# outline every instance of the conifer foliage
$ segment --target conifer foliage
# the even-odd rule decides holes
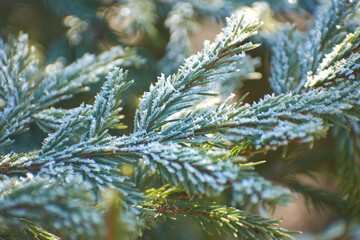
[[[25,33],[0,42],[0,145],[3,152],[0,157],[0,239],[139,239],[146,229],[155,228],[157,222],[178,220],[185,217],[197,222],[206,233],[219,239],[292,239],[295,233],[278,227],[279,219],[272,219],[253,210],[258,206],[269,207],[290,202],[295,196],[294,192],[306,194],[304,189],[288,182],[287,188],[274,184],[255,171],[255,166],[265,162],[253,160],[258,154],[282,148],[292,144],[312,144],[315,140],[323,137],[332,129],[336,138],[341,139],[336,158],[342,193],[341,201],[345,201],[351,209],[343,209],[349,220],[358,221],[360,192],[359,152],[360,82],[360,27],[354,24],[360,1],[330,1],[315,13],[314,27],[306,33],[299,33],[294,26],[286,26],[278,32],[272,48],[272,67],[269,82],[274,92],[251,104],[243,102],[247,95],[237,97],[224,89],[235,79],[246,79],[258,63],[258,59],[250,57],[248,52],[260,46],[253,42],[263,23],[243,12],[237,13],[226,19],[226,25],[213,41],[205,41],[203,50],[188,57],[175,73],[171,74],[179,61],[188,55],[188,36],[176,37],[194,24],[191,19],[196,13],[191,4],[182,1],[174,7],[167,22],[171,32],[166,55],[159,63],[165,70],[141,97],[134,118],[134,129],[128,134],[117,134],[125,125],[121,122],[122,100],[124,93],[138,79],[128,80],[129,68],[147,64],[134,49],[117,46],[98,55],[86,54],[69,65],[42,65]],[[68,110],[55,105],[79,92],[87,91],[92,84],[98,82],[103,75],[106,79],[92,102]],[[16,137],[25,133],[36,124],[46,135],[40,148],[25,153],[16,142]],[[145,18],[133,16],[139,27],[151,37],[159,33],[151,21],[144,21]],[[129,8],[143,2],[154,5],[154,1],[128,1]],[[231,201],[220,201],[218,197],[229,193]],[[188,18],[181,22],[174,21],[180,16]],[[174,59],[174,64],[169,65],[169,59]],[[176,51],[185,53],[178,57]]]

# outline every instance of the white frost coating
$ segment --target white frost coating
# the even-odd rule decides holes
[[[210,102],[206,95],[217,90],[216,85],[224,83],[232,77],[247,60],[244,51],[252,49],[255,45],[238,43],[256,33],[257,25],[235,17],[228,21],[228,27],[216,38],[215,43],[206,42],[204,50],[192,57],[188,58],[177,74],[168,76],[160,75],[157,83],[152,85],[149,92],[144,94],[140,102],[135,121],[135,131],[128,136],[111,136],[108,129],[118,123],[117,114],[121,109],[119,95],[128,85],[124,79],[126,74],[120,70],[115,70],[109,74],[103,88],[97,96],[93,105],[83,105],[73,110],[66,111],[55,109],[40,112],[33,117],[43,129],[52,133],[44,142],[42,149],[31,154],[16,154],[3,156],[0,166],[18,169],[36,167],[39,172],[37,176],[27,178],[41,177],[52,179],[43,186],[50,188],[53,180],[65,175],[65,182],[76,184],[88,182],[95,189],[115,188],[122,194],[120,198],[137,203],[133,196],[138,194],[131,177],[121,175],[127,172],[121,168],[126,164],[134,165],[136,175],[139,169],[144,170],[136,179],[149,176],[154,174],[170,185],[182,184],[187,192],[195,195],[204,194],[210,195],[219,193],[229,186],[233,186],[234,194],[233,201],[241,204],[248,198],[254,205],[263,200],[276,201],[280,198],[290,195],[289,191],[274,187],[264,179],[258,178],[252,168],[238,163],[245,163],[250,156],[256,153],[278,148],[292,142],[306,143],[324,135],[328,126],[322,119],[339,113],[346,117],[353,117],[349,109],[358,108],[360,101],[359,83],[355,80],[359,65],[359,54],[355,53],[339,60],[329,53],[320,65],[322,71],[313,71],[309,76],[317,82],[336,78],[340,75],[345,75],[348,79],[333,85],[325,85],[321,88],[281,94],[294,87],[291,82],[304,80],[291,76],[276,86],[276,94],[267,95],[256,103],[241,105],[233,102],[233,95],[218,104],[198,107],[197,103],[203,100]],[[54,73],[46,79],[50,82],[39,85],[45,96],[39,98],[45,104],[53,94],[71,94],[95,79],[99,71],[105,71],[110,56],[103,55],[99,58],[87,55],[81,61],[73,66],[62,70],[62,78]],[[297,64],[297,59],[285,52],[278,52],[279,62],[284,65],[293,60]],[[284,76],[293,70],[292,66],[276,66],[274,72],[279,75]],[[15,93],[21,91],[31,91],[31,86],[24,85],[19,89],[10,84],[6,91]],[[80,217],[75,216],[67,219],[66,224],[73,222],[82,222]],[[355,45],[345,44],[343,48],[337,47],[338,51],[348,51]],[[8,104],[16,106],[18,99],[13,95]],[[31,198],[27,195],[15,199],[30,202]],[[46,209],[63,215],[56,207],[51,207]],[[89,68],[85,64],[93,67],[95,71],[78,73]],[[11,114],[12,107],[7,107],[3,114]],[[32,202],[44,201],[47,197],[41,196]],[[18,180],[15,187],[20,187],[25,178]],[[230,49],[239,48],[237,53],[226,52]],[[57,193],[66,194],[68,189],[64,188]],[[303,47],[294,49],[293,53],[299,53]],[[178,17],[172,20],[178,23],[182,20]],[[6,129],[5,136],[14,133]],[[47,196],[58,196],[53,192],[49,192]],[[71,74],[80,75],[71,80]],[[26,82],[22,75],[18,81]],[[314,33],[315,37],[321,38],[321,34]],[[173,38],[177,39],[182,36],[174,34]],[[103,58],[105,66],[98,63]],[[35,104],[31,102],[30,107],[35,108]],[[303,73],[302,67],[298,72]]]
[[[163,121],[165,117],[162,116],[170,106],[181,104],[181,101],[185,101],[185,93],[198,86],[194,83],[206,75],[209,80],[213,81],[217,80],[215,76],[219,79],[221,75],[227,74],[236,70],[231,62],[235,62],[244,57],[244,53],[237,54],[235,53],[227,58],[228,63],[221,67],[210,70],[206,70],[218,60],[220,52],[225,45],[230,46],[243,40],[256,33],[255,29],[245,30],[248,26],[258,27],[259,22],[242,22],[244,18],[240,15],[227,19],[228,26],[224,28],[222,33],[217,36],[214,43],[204,42],[204,50],[197,54],[185,59],[185,63],[180,69],[177,75],[172,75],[166,78],[163,74],[158,78],[158,82],[154,85],[150,87],[150,93],[145,93],[139,104],[139,118],[135,119],[135,125],[142,129],[150,129],[153,125],[158,126],[164,125],[159,121]],[[249,43],[242,46],[245,50],[254,47]],[[173,113],[166,116],[170,120]],[[168,101],[165,99],[173,99],[176,101]],[[160,123],[153,124],[158,121]],[[175,98],[172,97],[177,94]]]

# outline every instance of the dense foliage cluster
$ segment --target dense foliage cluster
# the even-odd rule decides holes
[[[336,232],[336,237],[359,238],[360,194],[360,27],[358,23],[360,0],[321,1],[321,5],[310,7],[314,17],[312,26],[305,32],[297,31],[295,25],[276,25],[275,31],[266,33],[261,30],[263,23],[244,7],[231,14],[234,9],[248,3],[233,1],[190,1],[134,0],[120,1],[106,5],[108,11],[117,11],[119,40],[124,45],[130,45],[132,40],[139,48],[117,46],[98,54],[90,54],[86,48],[90,46],[90,26],[97,21],[96,12],[103,3],[83,1],[43,1],[41,6],[65,17],[69,47],[63,48],[82,56],[69,64],[56,53],[42,60],[24,32],[0,42],[0,239],[160,239],[155,230],[167,222],[191,219],[214,239],[291,239],[298,233],[278,227],[280,220],[268,217],[275,206],[288,204],[300,193],[321,209],[327,206],[336,207],[342,229]],[[254,72],[261,60],[249,54],[260,46],[259,39],[271,47],[271,62],[269,82],[273,92],[252,103],[245,102],[248,94],[235,95],[233,91],[245,81],[259,75]],[[336,195],[300,183],[295,176],[300,173],[310,174],[318,168],[316,164],[333,151],[330,173],[337,177],[340,192]],[[134,114],[133,123],[127,130],[121,114],[132,85],[146,77],[146,66],[155,66],[161,73],[139,99]],[[198,19],[211,15],[226,25],[213,41],[205,41],[202,51],[191,55],[191,34],[199,28]],[[336,147],[323,154],[317,148],[295,156],[297,150],[314,144],[315,140],[326,137],[331,131]],[[68,107],[63,103],[97,86],[102,85],[93,100],[86,99],[84,104]],[[275,160],[261,154],[281,151],[276,157],[283,163],[281,169],[273,172],[261,170]],[[38,146],[25,137],[37,133],[42,142]],[[183,231],[193,239],[201,237]],[[270,6],[276,9],[278,5],[269,1]],[[128,80],[130,74],[135,80]],[[296,6],[283,4],[289,8]]]

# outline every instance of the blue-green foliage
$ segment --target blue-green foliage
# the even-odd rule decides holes
[[[313,27],[305,34],[297,32],[294,27],[285,27],[276,40],[276,44],[273,49],[274,55],[270,83],[274,91],[278,94],[290,92],[300,94],[304,96],[316,91],[316,97],[326,105],[320,107],[317,103],[315,109],[309,109],[309,112],[322,115],[329,123],[335,124],[334,132],[339,142],[336,151],[337,170],[343,196],[349,201],[348,213],[353,216],[359,216],[358,202],[360,191],[359,187],[360,181],[360,174],[358,164],[356,164],[359,155],[358,150],[359,137],[358,133],[359,107],[359,80],[360,55],[359,51],[360,45],[360,25],[354,25],[353,17],[359,12],[359,1],[323,1],[323,6],[315,15],[315,21]],[[344,109],[342,114],[336,111]],[[346,102],[340,103],[342,98]],[[334,96],[340,100],[334,100]]]
[[[356,163],[360,101],[359,61],[360,31],[347,32],[347,21],[357,9],[358,1],[332,1],[324,9],[333,9],[333,17],[326,16],[326,10],[317,11],[315,26],[308,35],[300,34],[292,27],[285,27],[274,47],[270,83],[275,92],[251,104],[242,102],[233,95],[223,98],[229,91],[222,88],[232,79],[242,79],[254,70],[259,61],[248,56],[247,52],[258,47],[249,40],[258,33],[262,23],[242,13],[227,18],[225,27],[212,43],[206,40],[203,50],[187,58],[176,73],[160,76],[141,97],[135,115],[133,131],[126,135],[116,135],[112,130],[124,128],[120,120],[122,94],[133,82],[126,79],[127,71],[121,68],[145,63],[133,50],[116,47],[97,56],[88,54],[66,67],[55,65],[41,66],[25,34],[0,45],[0,145],[4,146],[13,144],[12,138],[26,131],[33,122],[47,134],[40,148],[30,152],[3,152],[0,162],[0,238],[15,239],[20,237],[54,239],[58,237],[69,239],[99,239],[116,233],[122,239],[132,239],[141,235],[143,229],[158,221],[183,216],[195,219],[208,234],[234,236],[243,239],[290,239],[291,232],[277,227],[279,220],[271,220],[247,211],[258,204],[267,205],[286,204],[295,196],[289,190],[273,184],[254,170],[254,166],[264,162],[253,162],[253,156],[295,143],[300,144],[311,143],[324,136],[335,123],[343,141],[341,146],[347,146],[353,176],[343,184],[359,180]],[[183,2],[173,8],[167,21],[171,34],[167,54],[164,59],[176,57],[175,51],[186,51],[173,66],[167,66],[169,73],[188,55],[188,32],[193,26],[192,20],[183,18],[187,13],[191,19],[196,12],[182,12],[183,8],[212,11],[210,7],[202,8],[202,0],[192,4]],[[153,16],[155,1],[122,1],[131,11],[134,23],[154,40],[159,33],[155,26],[156,20]],[[82,104],[78,107],[69,109],[55,108],[54,104],[88,88],[107,72],[107,78],[92,104]],[[212,199],[226,192],[231,193],[231,205],[215,204]],[[339,126],[350,126],[355,132],[348,133]],[[355,205],[358,200],[349,196],[348,201]],[[339,175],[344,176],[344,169],[340,168]]]

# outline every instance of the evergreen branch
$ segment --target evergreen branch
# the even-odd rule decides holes
[[[40,112],[33,115],[33,119],[36,124],[40,127],[40,129],[47,133],[52,133],[56,131],[63,123],[69,121],[67,120],[71,117],[73,110],[74,109],[66,109],[56,108],[50,107],[52,108],[45,109]]]
[[[230,9],[230,6],[226,6],[231,2],[223,2],[213,1],[209,3],[208,1],[198,0],[199,1],[183,2],[179,2],[173,1],[174,6],[170,10],[164,23],[169,30],[170,34],[170,38],[166,48],[166,55],[159,61],[158,65],[160,68],[162,73],[169,74],[176,72],[179,67],[183,62],[185,58],[189,57],[191,47],[190,38],[190,34],[196,30],[198,26],[196,22],[199,14],[223,15],[222,11],[225,12]],[[250,57],[246,57],[237,67],[238,70],[236,75],[240,75],[242,78],[255,71],[251,68],[259,64],[259,59],[251,59]],[[222,85],[232,92],[234,86],[239,87],[238,82],[244,79],[239,79],[235,82],[231,81],[237,79],[235,76],[232,80],[227,79],[226,83],[232,83],[230,87],[225,84]],[[252,64],[250,64],[252,60]]]
[[[125,81],[126,72],[118,69],[109,74],[93,105],[84,105],[68,110],[49,108],[53,104],[84,90],[115,65],[129,66],[142,62],[132,50],[117,48],[96,57],[87,54],[77,62],[57,70],[51,65],[40,69],[24,34],[5,45],[0,42],[0,145],[8,144],[12,136],[25,130],[29,123],[35,122],[49,134],[41,148],[28,153],[9,153],[0,157],[0,238],[18,237],[11,233],[20,226],[20,237],[57,239],[50,231],[64,238],[114,237],[116,233],[137,237],[141,232],[142,223],[156,220],[160,216],[172,218],[179,216],[194,217],[207,232],[248,239],[288,239],[290,232],[276,228],[278,220],[270,220],[230,207],[211,202],[213,197],[227,190],[231,191],[234,204],[240,204],[248,210],[260,201],[271,205],[288,201],[293,195],[286,189],[274,185],[254,172],[253,166],[257,163],[245,163],[253,154],[264,152],[294,143],[307,143],[325,135],[331,122],[349,126],[353,133],[339,133],[338,138],[344,141],[341,146],[350,153],[343,154],[347,161],[339,169],[340,177],[350,167],[357,167],[357,122],[360,118],[359,46],[360,30],[347,34],[347,26],[360,1],[343,0],[333,1],[318,13],[319,19],[307,39],[292,29],[284,30],[276,47],[271,83],[277,95],[268,95],[256,103],[241,105],[243,98],[234,103],[230,97],[217,106],[199,106],[206,97],[224,93],[219,86],[228,84],[233,78],[244,78],[254,71],[258,59],[252,59],[244,54],[258,45],[245,42],[258,31],[260,24],[255,21],[249,21],[243,15],[227,19],[227,26],[212,44],[206,42],[203,51],[187,59],[178,72],[165,78],[163,74],[141,99],[135,118],[135,130],[130,135],[112,136],[109,129],[122,126],[118,119],[121,108],[120,94],[132,83]],[[140,28],[154,45],[159,46],[159,31],[154,25],[167,14],[157,13],[158,7],[169,9],[173,1],[124,0],[121,12]],[[289,187],[303,193],[320,206],[331,205],[343,210],[344,201],[321,191],[299,184],[290,178],[286,178]],[[221,4],[221,9],[217,13],[225,10],[224,1],[214,1],[202,7],[203,0],[181,5],[167,16],[184,16],[185,9],[193,9],[189,17],[194,18],[196,11],[211,11],[213,4]],[[358,174],[354,168],[343,182],[345,197],[357,214],[358,190],[352,195],[348,186],[354,187]],[[185,31],[182,42],[188,41],[187,19],[170,27],[170,31]],[[111,197],[110,205],[100,198],[100,190]],[[144,194],[147,188],[164,183],[170,184],[159,189],[151,189]],[[97,202],[101,203],[97,212],[93,207]],[[325,16],[330,9],[336,16]],[[95,200],[89,192],[95,192]]]
[[[322,120],[318,117],[330,117],[341,112],[351,118],[353,108],[359,109],[359,93],[358,88],[359,83],[356,82],[346,86],[346,84],[341,85],[337,88],[332,88],[325,91],[319,89],[310,91],[305,94],[297,95],[289,94],[277,96],[272,95],[267,97],[236,115],[233,121],[238,123],[238,131],[244,129],[241,136],[244,140],[254,142],[249,147],[257,151],[261,149],[272,148],[283,144],[286,145],[291,141],[300,142],[305,142],[312,141],[314,137],[322,136],[326,130]],[[262,132],[251,130],[258,126]]]
[[[141,133],[135,139],[136,133],[127,138],[128,146],[118,145],[123,152],[131,152],[145,156],[149,164],[154,167],[153,171],[160,168],[165,180],[169,180],[175,184],[180,183],[179,179],[187,179],[182,170],[184,165],[177,162],[179,156],[170,154],[176,149],[175,145],[166,145],[167,142],[174,143],[190,144],[194,147],[203,144],[231,149],[235,145],[233,149],[233,155],[249,156],[249,154],[266,151],[287,145],[292,142],[301,143],[310,142],[326,133],[327,125],[319,117],[330,117],[341,112],[349,117],[354,117],[353,108],[359,108],[358,98],[359,100],[358,83],[354,82],[350,86],[343,85],[341,89],[331,88],[327,91],[320,89],[315,89],[301,95],[294,95],[290,93],[286,95],[274,96],[268,96],[259,102],[252,105],[236,108],[239,103],[229,104],[230,99],[215,109],[206,109],[202,111],[197,111],[183,118],[170,123],[159,132]],[[200,178],[194,179],[192,175],[193,182],[204,182]],[[162,153],[161,148],[168,149],[166,154]],[[212,162],[205,160],[207,165]],[[193,162],[189,158],[188,163]],[[177,167],[171,166],[174,163]],[[216,167],[211,163],[211,167]]]
[[[90,206],[94,203],[94,197],[89,193],[90,185],[82,182],[81,177],[77,177],[73,175],[68,175],[62,180],[46,177],[35,176],[28,174],[27,178],[12,178],[2,177],[1,183],[0,200],[0,210],[1,214],[0,219],[1,226],[0,235],[4,235],[11,234],[11,229],[17,228],[21,231],[35,232],[34,226],[29,228],[29,221],[38,224],[54,232],[61,232],[66,235],[69,239],[78,239],[81,235],[94,236],[100,233],[102,221],[101,215]],[[73,230],[67,233],[66,229]]]
[[[118,128],[125,127],[118,120],[122,117],[118,113],[122,110],[120,97],[119,95],[131,85],[134,81],[125,82],[127,72],[124,73],[123,70],[116,69],[107,75],[107,80],[103,86],[101,91],[96,96],[93,109],[89,111],[83,111],[81,114],[88,116],[90,118],[87,126],[88,130],[84,130],[91,135],[82,135],[83,139],[94,137],[97,134],[105,134],[109,128]],[[72,110],[50,108],[33,115],[34,121],[45,131],[50,133],[56,131],[65,122],[69,122],[73,114]],[[83,134],[79,132],[78,135]]]
[[[25,231],[32,235],[35,239],[55,240],[60,240],[61,238],[47,231],[40,226],[32,223],[33,222],[27,221],[29,224],[29,226]],[[25,221],[24,219],[21,220]]]
[[[153,199],[142,203],[142,204],[137,207],[142,211],[145,218],[155,219],[162,216],[166,218],[174,219],[178,216],[191,217],[197,220],[205,231],[212,235],[219,235],[234,236],[243,239],[254,239],[258,238],[263,239],[292,239],[288,231],[280,228],[274,228],[279,222],[279,220],[271,220],[247,213],[231,207],[209,203],[199,202],[191,199],[187,199],[176,197],[179,193],[179,189],[175,188],[167,189],[160,188],[164,191],[150,189],[147,193],[147,197],[152,197]]]
[[[68,66],[64,68],[48,74],[46,77],[36,89],[34,93],[35,99],[40,106],[44,104],[43,108],[50,106],[59,101],[65,99],[72,97],[74,93],[80,92],[88,89],[88,85],[98,81],[100,76],[106,74],[117,66],[127,67],[129,66],[142,64],[144,60],[137,56],[134,50],[117,46],[108,51],[102,53],[98,56],[89,54],[85,54],[84,56]]]
[[[305,87],[309,88],[333,83],[340,80],[347,79],[356,80],[360,75],[360,63],[359,65],[360,57],[360,27],[353,33],[348,34],[344,40],[333,48],[333,51],[326,55],[325,56],[314,73],[315,74],[310,73],[306,82]]]
[[[277,94],[287,93],[291,91],[298,92],[298,87],[300,83],[306,74],[306,70],[304,60],[304,52],[302,48],[301,44],[305,39],[296,31],[296,27],[287,25],[282,29],[270,40],[273,45],[272,50],[273,55],[271,59],[271,63],[273,67],[270,70],[270,75],[269,82],[273,90]]]
[[[66,172],[82,174],[83,178],[93,183],[93,190],[97,192],[102,189],[109,187],[119,190],[123,195],[127,196],[126,201],[131,202],[141,195],[134,187],[133,183],[129,181],[129,177],[122,174],[120,165],[137,160],[138,156],[133,156],[119,152],[116,152],[113,146],[107,145],[106,141],[102,142],[105,146],[98,145],[99,140],[91,139],[89,141],[83,142],[77,144],[58,146],[52,149],[47,149],[43,148],[42,151],[36,151],[29,154],[16,154],[1,156],[0,167],[0,173],[9,176],[22,176],[29,172],[41,176],[50,176],[55,177]]]
[[[2,105],[0,108],[0,147],[11,143],[10,137],[27,130],[27,126],[32,120],[32,115],[64,99],[69,98],[75,93],[83,91],[87,89],[89,84],[98,81],[99,76],[107,72],[115,66],[120,64],[127,66],[143,62],[140,58],[136,56],[134,51],[129,49],[123,49],[119,47],[114,48],[110,51],[103,53],[98,56],[87,54],[74,63],[64,68],[48,74],[44,74],[38,67],[36,56],[34,54],[35,49],[29,47],[27,35],[21,33],[17,40],[10,39],[8,44],[0,43],[0,98]]]
[[[201,86],[229,73],[236,71],[232,64],[242,57],[243,51],[247,51],[257,46],[250,43],[240,45],[240,43],[255,34],[260,25],[258,22],[248,23],[244,21],[243,17],[233,18],[228,20],[228,25],[212,44],[206,43],[203,51],[186,59],[184,64],[176,75],[172,75],[168,77],[162,75],[154,86],[150,86],[150,92],[145,93],[140,102],[135,118],[135,131],[142,130],[150,131],[158,128],[164,125],[164,120],[180,110],[192,106],[190,102],[199,99],[199,94],[207,92],[208,88]]]
[[[309,40],[302,44],[298,44],[302,37],[298,37],[292,38],[295,34],[290,35],[283,40],[289,47],[282,46],[283,48],[296,51],[298,54],[288,54],[289,58],[281,58],[280,55],[284,56],[284,51],[280,50],[281,46],[274,50],[275,54],[273,76],[271,82],[275,91],[279,93],[293,90],[297,93],[304,86],[308,92],[310,88],[322,88],[331,92],[338,87],[353,88],[350,94],[355,94],[355,98],[348,102],[352,107],[349,106],[342,114],[351,120],[344,124],[344,119],[340,119],[338,114],[327,112],[320,113],[320,116],[333,122],[337,125],[335,128],[339,135],[337,137],[342,139],[342,147],[337,150],[338,166],[338,175],[340,176],[343,192],[346,197],[354,215],[358,212],[357,204],[358,192],[356,187],[358,166],[356,166],[357,155],[353,150],[353,140],[347,130],[339,130],[341,126],[351,125],[359,119],[359,109],[358,92],[359,86],[358,82],[360,65],[359,64],[360,30],[359,26],[353,33],[348,33],[346,28],[351,24],[351,18],[359,7],[359,1],[329,1],[317,13],[314,27],[310,32]],[[312,196],[315,198],[311,200],[313,204],[320,204],[329,202],[333,205],[334,200],[321,191],[310,189],[305,186],[300,186],[296,185],[310,200]],[[285,90],[280,88],[285,86],[284,79],[291,79],[290,84]],[[304,71],[293,71],[298,68],[308,70],[307,77],[304,77]],[[338,210],[343,202],[337,201]],[[289,65],[292,72],[285,72]],[[280,69],[280,63],[283,63]],[[305,54],[309,54],[308,58]]]
[[[0,39],[0,55],[1,59],[0,66],[0,82],[1,80],[0,92],[1,96],[5,102],[3,107],[8,106],[13,108],[18,105],[27,98],[29,94],[28,92],[32,84],[36,81],[35,75],[38,69],[38,61],[34,53],[35,48],[28,45],[28,37],[26,34],[20,33],[17,39],[10,37],[7,45]]]
[[[214,151],[199,150],[195,148],[186,147],[182,147],[179,145],[170,143],[164,144],[154,142],[147,145],[139,145],[137,148],[132,146],[132,150],[143,155],[143,159],[145,163],[151,166],[151,170],[156,173],[158,177],[164,180],[164,182],[171,182],[172,185],[176,185],[181,184],[187,193],[202,194],[206,193],[208,195],[221,192],[233,181],[241,176],[247,176],[253,174],[247,171],[251,169],[247,167],[241,167],[234,164],[230,159],[226,160],[220,160],[220,156]],[[224,152],[219,154],[223,156]]]
[[[241,107],[237,107],[239,103],[233,104],[229,104],[229,100],[214,109],[206,109],[202,111],[197,111],[164,127],[160,132],[159,140],[184,142],[195,144],[211,143],[223,147],[232,148],[234,144],[240,146],[242,154],[246,156],[253,152],[260,152],[278,148],[291,142],[302,143],[310,142],[319,137],[323,136],[327,129],[327,125],[320,117],[330,119],[337,114],[342,113],[351,118],[358,116],[360,95],[358,82],[354,82],[348,85],[342,83],[337,87],[332,87],[325,91],[322,89],[315,89],[300,95],[290,93],[279,96],[269,95],[257,103]]]
[[[315,14],[315,18],[316,20],[310,33],[309,41],[307,45],[304,50],[311,55],[307,59],[307,71],[315,72],[315,70],[320,62],[332,47],[336,44],[340,43],[344,38],[346,34],[346,28],[348,24],[348,20],[356,11],[359,6],[358,1],[346,0],[341,0],[339,1],[333,0],[329,1],[322,1],[322,7],[317,8],[318,10]]]
[[[35,48],[28,45],[28,36],[21,33],[17,39],[9,38],[9,43],[5,45],[1,39],[0,42],[0,98],[1,102],[0,113],[0,147],[11,143],[12,141],[8,138],[13,134],[23,132],[27,130],[25,125],[31,121],[27,118],[23,117],[29,115],[29,110],[26,109],[30,103],[25,104],[27,99],[31,93],[31,89],[37,82],[36,77],[38,69],[38,61],[34,54]],[[20,104],[25,101],[24,107]]]
[[[181,147],[180,145],[168,143],[164,145],[158,142],[154,142],[147,145],[140,145],[136,147],[131,146],[131,150],[143,156],[143,163],[151,167],[146,173],[150,176],[149,172],[154,172],[155,176],[164,182],[174,186],[179,185],[183,187],[186,193],[191,194],[205,194],[209,196],[222,192],[226,189],[232,188],[233,204],[239,203],[243,205],[250,200],[250,204],[255,204],[260,201],[264,201],[272,206],[279,202],[283,204],[289,203],[294,196],[287,189],[279,187],[273,187],[271,183],[259,176],[255,175],[251,164],[244,163],[240,164],[235,162],[240,160],[233,157],[225,159],[230,155],[228,151],[220,150],[209,150],[186,147]],[[127,147],[121,150],[126,151]]]
[[[321,118],[333,118],[334,114],[343,112],[349,117],[357,117],[359,106],[358,82],[345,81],[335,87],[329,87],[326,92],[322,89],[312,90],[303,94],[291,94],[276,96],[268,96],[251,106],[246,105],[239,108],[239,104],[229,104],[229,99],[215,109],[197,110],[182,118],[173,119],[175,113],[190,107],[192,102],[201,98],[196,95],[206,94],[206,86],[198,87],[212,81],[217,72],[226,73],[222,66],[237,55],[230,56],[242,47],[229,47],[222,43],[230,43],[231,34],[227,33],[229,35],[220,34],[213,45],[206,45],[202,52],[188,59],[177,75],[167,77],[161,76],[157,84],[152,87],[149,93],[146,93],[140,103],[136,116],[135,123],[136,127],[135,132],[146,130],[150,132],[154,130],[158,132],[159,136],[153,133],[154,137],[162,141],[174,141],[184,143],[199,144],[210,143],[216,146],[231,148],[234,144],[242,146],[247,145],[247,149],[241,149],[242,153],[246,156],[254,152],[260,152],[278,148],[291,142],[302,143],[309,142],[324,135],[328,127]],[[252,31],[257,29],[256,25],[248,25],[249,28],[241,26],[242,18],[238,23],[232,22],[223,32],[232,31],[233,35],[240,31],[241,39],[245,39]],[[207,70],[215,67],[219,69],[208,72]],[[203,56],[208,56],[205,61],[201,61]],[[194,60],[199,61],[194,66]],[[240,44],[234,42],[232,46]],[[191,62],[193,66],[190,72]],[[228,58],[223,60],[224,55]]]
[[[22,218],[19,220],[21,220],[23,224],[21,228],[20,229],[18,224],[16,225],[17,231],[16,232],[12,232],[8,231],[8,229],[3,230],[5,229],[0,228],[0,239],[3,240],[14,240],[23,239],[30,240],[34,239],[55,240],[60,240],[61,238],[49,232],[42,227],[32,222]]]
[[[248,203],[252,205],[258,204],[261,201],[270,205],[271,208],[274,209],[276,204],[285,205],[289,204],[296,196],[292,193],[291,193],[289,189],[283,187],[277,186],[273,186],[273,184],[264,178],[259,176],[250,177],[241,179],[232,183],[232,205],[239,205],[243,206]]]
[[[84,130],[90,134],[88,135],[83,135],[83,139],[88,139],[102,134],[111,128],[116,128],[120,126],[119,119],[119,113],[122,109],[120,105],[121,103],[120,98],[120,94],[130,86],[134,81],[125,82],[125,80],[127,75],[126,71],[124,74],[123,70],[116,69],[107,75],[107,80],[103,86],[101,91],[96,96],[91,115],[92,117],[91,122],[88,126],[88,130]]]
[[[307,36],[302,36],[295,31],[295,27],[291,29],[285,28],[281,31],[280,40],[277,34],[275,46],[273,49],[274,56],[272,59],[273,68],[271,70],[271,75],[270,82],[272,87],[277,94],[286,93],[290,90],[298,94],[303,87],[308,88],[316,85],[320,85],[325,81],[332,81],[336,78],[354,78],[353,74],[359,68],[356,64],[358,57],[357,50],[359,43],[358,30],[353,33],[348,34],[346,29],[350,23],[348,21],[354,14],[360,5],[358,1],[344,0],[338,1],[333,0],[329,1],[322,1],[322,7],[317,11],[314,26]]]
[[[117,114],[120,110],[120,103],[119,94],[128,87],[131,82],[125,82],[126,74],[121,70],[116,70],[109,74],[108,78],[99,94],[96,97],[94,105],[81,106],[68,112],[70,114],[61,120],[62,124],[58,126],[55,132],[51,134],[45,139],[41,150],[28,154],[9,154],[2,157],[0,164],[0,172],[9,176],[21,174],[23,175],[30,171],[35,174],[56,176],[66,171],[82,173],[86,179],[90,179],[96,183],[95,186],[99,188],[110,186],[119,190],[126,195],[131,192],[134,196],[138,195],[126,176],[122,176],[118,165],[122,163],[134,162],[138,159],[138,155],[131,157],[127,157],[127,154],[119,151],[117,146],[112,144],[114,138],[107,136],[107,129],[117,125]]]

